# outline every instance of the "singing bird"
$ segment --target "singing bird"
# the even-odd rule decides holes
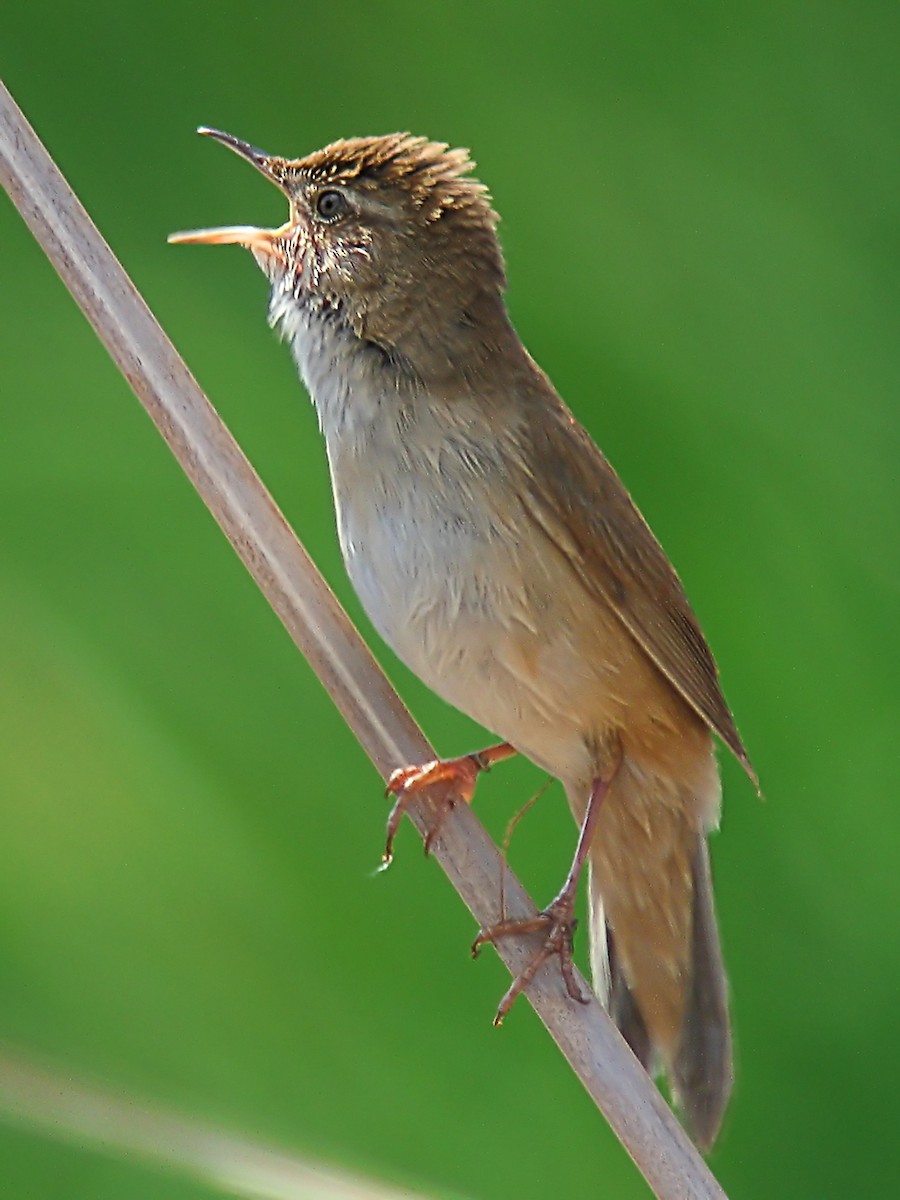
[[[223,132],[201,129],[248,160],[287,195],[290,219],[276,231],[243,226],[174,235],[170,241],[241,244],[249,249],[271,285],[269,319],[288,343],[316,409],[327,450],[340,543],[349,576],[375,628],[394,651],[433,690],[503,740],[480,754],[396,771],[389,787],[400,799],[390,833],[410,792],[449,778],[469,800],[479,771],[517,751],[561,781],[580,831],[573,864],[559,895],[536,920],[547,932],[544,956],[558,953],[570,993],[577,996],[569,958],[576,887],[585,861],[589,864],[590,949],[594,987],[638,1057],[650,1071],[664,1071],[692,1136],[705,1149],[718,1131],[733,1079],[726,983],[713,905],[707,834],[719,819],[720,785],[712,734],[717,735],[756,779],[722,692],[715,663],[675,571],[611,466],[525,349],[504,306],[505,272],[491,200],[466,151],[403,133],[341,140],[296,161],[275,157]],[[480,943],[509,933],[509,924],[482,931]],[[534,971],[526,972],[507,995],[507,1004]]]

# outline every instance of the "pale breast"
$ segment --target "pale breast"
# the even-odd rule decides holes
[[[272,317],[290,339],[295,358],[315,404],[326,441],[341,547],[349,576],[372,623],[390,647],[435,692],[553,774],[564,779],[591,777],[590,745],[621,719],[622,636],[611,613],[590,602],[550,542],[535,533],[517,499],[514,473],[522,468],[509,457],[515,443],[514,410],[499,418],[497,407],[467,398],[436,405],[386,371],[377,351],[312,309],[283,304],[273,294]]]
[[[345,447],[330,452],[341,545],[348,571],[369,618],[397,655],[437,693],[557,776],[569,778],[589,772],[589,748],[596,722],[616,721],[618,665],[603,653],[604,642],[620,646],[621,638],[606,638],[603,613],[587,613],[554,549],[522,528],[523,513],[499,511],[495,501],[498,482],[487,465],[474,472],[469,453],[445,439],[439,449],[412,450],[408,437],[402,454],[396,434],[385,448],[375,439],[362,454],[347,460]]]

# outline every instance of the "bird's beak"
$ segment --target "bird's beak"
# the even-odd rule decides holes
[[[263,151],[236,137],[225,132],[202,126],[196,131],[201,135],[210,137],[222,143],[239,155],[247,160],[271,180],[281,187],[281,169],[284,165],[284,160],[267,154]]]
[[[239,244],[250,250],[261,264],[273,258],[283,258],[282,237],[291,228],[291,221],[275,231],[249,226],[231,226],[180,232],[169,235],[167,241],[171,244]],[[284,182],[285,160],[270,155],[227,133],[201,126],[197,132],[220,141],[253,165],[282,191],[288,194]]]

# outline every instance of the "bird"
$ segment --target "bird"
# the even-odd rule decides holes
[[[471,801],[480,771],[519,753],[561,782],[580,833],[561,892],[530,922],[504,922],[480,932],[476,947],[527,927],[543,929],[546,943],[500,1004],[507,1009],[548,955],[558,955],[569,995],[579,1000],[571,964],[576,889],[586,864],[592,985],[637,1057],[651,1073],[665,1075],[689,1133],[706,1150],[718,1133],[734,1080],[728,992],[714,908],[707,837],[719,820],[721,792],[714,737],[731,751],[755,784],[756,776],[720,686],[718,669],[676,572],[613,468],[524,347],[505,306],[506,274],[492,199],[467,151],[406,133],[342,139],[299,159],[275,157],[223,131],[200,127],[261,171],[289,200],[289,220],[278,229],[234,226],[171,235],[172,243],[238,244],[249,250],[270,285],[268,320],[286,341],[318,415],[329,466],[339,540],[348,574],[371,622],[384,641],[433,691],[501,739],[487,750],[431,763],[398,766],[388,785],[395,798],[385,859],[408,797],[440,780]]]

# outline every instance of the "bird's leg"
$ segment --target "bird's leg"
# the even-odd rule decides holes
[[[507,936],[542,931],[546,934],[544,945],[514,980],[501,1001],[494,1020],[494,1025],[500,1025],[520,993],[526,989],[543,963],[554,954],[559,955],[560,969],[569,996],[576,1001],[588,1004],[588,998],[582,995],[575,981],[572,947],[573,936],[577,923],[574,916],[574,908],[579,878],[587,859],[601,809],[615,774],[614,769],[608,778],[598,777],[593,781],[572,864],[562,889],[548,907],[531,918],[503,920],[493,926],[481,929],[472,947],[473,957],[477,957],[482,946]]]
[[[388,818],[386,845],[382,860],[382,868],[386,867],[391,863],[393,843],[403,815],[410,801],[416,793],[435,784],[451,784],[454,797],[439,810],[434,823],[425,840],[425,852],[427,856],[449,810],[458,797],[466,803],[472,802],[478,775],[484,771],[489,771],[494,764],[514,755],[518,752],[506,742],[456,759],[434,761],[424,764],[400,768],[392,772],[387,784],[386,793],[396,798]]]

